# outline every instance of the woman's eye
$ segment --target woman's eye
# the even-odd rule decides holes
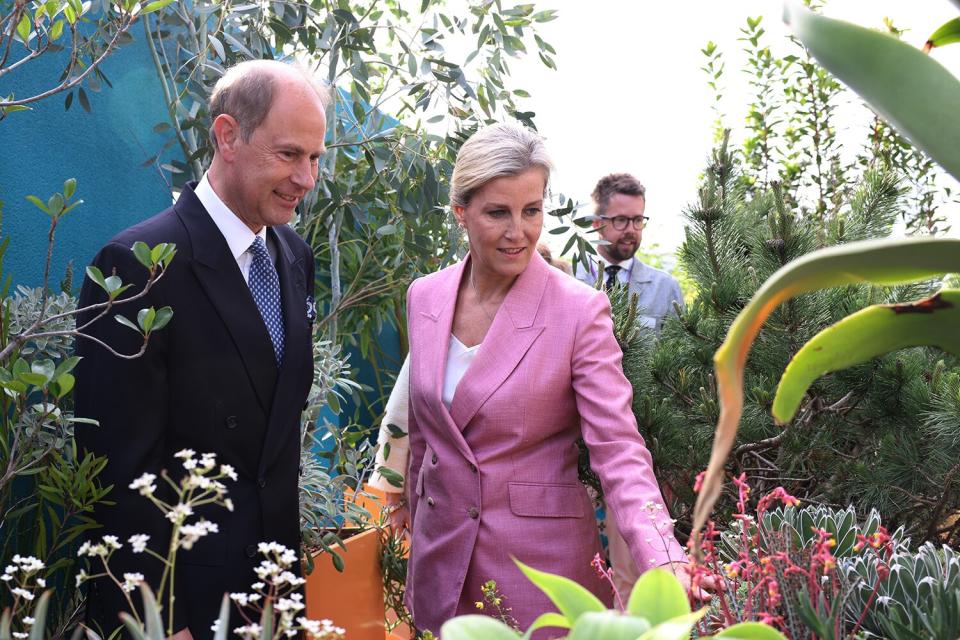
[[[535,216],[539,214],[541,211],[541,209],[537,207],[532,207],[524,210],[525,215],[531,216]]]
[[[499,218],[508,215],[507,211],[503,209],[498,209],[496,210],[492,210],[487,213],[492,217]]]

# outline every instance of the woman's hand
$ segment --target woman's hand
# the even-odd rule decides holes
[[[722,586],[716,578],[712,576],[705,576],[701,579],[697,588],[693,589],[691,578],[693,567],[692,563],[681,561],[675,561],[666,564],[660,567],[671,571],[678,579],[687,593],[691,595],[693,599],[702,602],[707,602],[711,600],[712,594],[719,590]]]
[[[388,526],[395,532],[409,532],[411,528],[410,518],[410,514],[406,498],[403,493],[389,492],[385,494],[386,511],[388,518]]]

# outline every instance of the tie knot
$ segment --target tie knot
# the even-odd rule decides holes
[[[255,258],[269,258],[269,254],[265,243],[262,237],[258,235],[248,249]]]
[[[618,274],[622,267],[618,265],[608,265],[604,270],[610,278],[615,278]]]

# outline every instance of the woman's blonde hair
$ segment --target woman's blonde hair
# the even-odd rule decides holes
[[[541,168],[544,173],[545,189],[553,166],[540,134],[516,124],[498,123],[479,130],[463,144],[458,154],[450,184],[450,200],[452,206],[466,207],[476,191],[491,180],[502,177],[517,175],[533,167]]]

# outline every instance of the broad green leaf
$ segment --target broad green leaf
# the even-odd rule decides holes
[[[114,316],[115,320],[121,324],[132,329],[138,333],[142,333],[139,327],[131,321],[125,317],[119,314]]]
[[[767,625],[757,622],[743,622],[727,628],[723,630],[714,636],[716,638],[725,638],[731,640],[786,640],[786,636],[779,631]]]
[[[153,323],[152,330],[157,331],[164,328],[172,318],[174,313],[171,307],[166,306],[156,311],[156,316]]]
[[[105,291],[108,291],[104,276],[99,268],[95,266],[88,266],[86,269],[87,276]]]
[[[687,640],[693,627],[707,612],[707,608],[703,608],[698,611],[683,615],[664,622],[655,626],[651,629],[637,638],[637,640]]]
[[[17,26],[17,33],[23,43],[27,44],[31,31],[31,23],[27,12],[25,10]]]
[[[651,628],[649,623],[643,618],[621,614],[615,611],[606,611],[602,612],[587,612],[576,621],[567,640],[635,640]]]
[[[49,213],[48,209],[45,203],[36,196],[32,195],[27,195],[26,199],[33,204],[38,208],[45,213]]]
[[[72,374],[66,373],[57,378],[55,382],[57,386],[56,394],[57,398],[61,398],[68,394],[75,386],[75,378]]]
[[[104,279],[106,287],[108,293],[113,293],[117,291],[122,285],[122,279],[118,276],[112,275]]]
[[[805,8],[797,0],[792,0],[785,6],[784,20],[819,63],[863,98],[871,108],[927,153],[954,177],[960,179],[960,127],[956,116],[960,111],[960,81],[934,59],[890,35],[819,15]]]
[[[157,1],[151,2],[144,6],[140,13],[143,14],[154,12],[159,10],[165,7],[173,2],[173,0],[155,0]]]
[[[46,385],[49,379],[43,375],[35,373],[24,373],[19,376],[19,380],[29,385],[40,387]]]
[[[804,345],[787,366],[778,386],[772,412],[778,423],[784,424],[793,418],[809,386],[822,375],[858,364],[889,352],[912,346],[934,346],[960,356],[960,290],[945,290],[926,300],[903,304],[871,306],[847,317],[819,333]]]
[[[936,30],[927,40],[923,50],[928,51],[933,48],[943,46],[954,43],[960,42],[960,16],[946,23]]]
[[[62,213],[64,206],[64,199],[62,195],[57,193],[49,198],[47,205],[47,210],[48,214],[55,217],[60,215]]]
[[[19,358],[13,363],[12,373],[15,378],[19,378],[23,375],[29,373],[31,369],[27,361],[23,358]]]
[[[56,369],[55,363],[49,359],[43,359],[31,363],[31,371],[36,374],[42,375],[47,381],[53,379]]]
[[[32,626],[30,630],[29,640],[44,640],[45,636],[45,629],[47,617],[47,612],[50,598],[52,594],[52,590],[45,590],[38,600],[32,612],[32,616],[36,621]]]
[[[872,240],[849,243],[812,252],[782,267],[765,282],[731,324],[724,342],[716,352],[714,358],[720,412],[710,459],[695,507],[693,529],[695,538],[706,522],[719,495],[723,481],[723,468],[736,436],[743,407],[743,373],[749,350],[767,317],[782,303],[798,295],[826,288],[867,282],[877,284],[890,285],[927,279],[943,273],[960,271],[960,240],[939,238],[911,238],[900,240]]]
[[[527,577],[532,582],[545,593],[559,610],[571,623],[575,623],[582,613],[606,611],[605,605],[589,591],[572,580],[565,577],[540,571],[526,565],[518,560],[513,560]]]
[[[76,356],[72,356],[65,359],[58,364],[55,369],[54,378],[59,378],[60,376],[73,370],[81,360],[81,358]]]
[[[51,41],[55,41],[59,39],[63,32],[64,24],[64,20],[56,20],[53,25],[49,32],[49,37]]]
[[[503,623],[488,616],[476,615],[467,615],[453,618],[442,625],[439,636],[445,640],[516,640],[522,636]]]
[[[527,630],[523,637],[525,640],[531,637],[534,631],[546,627],[552,627],[569,629],[571,625],[568,619],[564,616],[555,612],[547,612],[538,616]]]
[[[152,329],[156,315],[156,311],[152,307],[150,308],[142,309],[138,311],[137,322],[140,327],[145,333],[149,333]]]
[[[637,581],[632,590],[626,608],[628,613],[645,619],[653,626],[691,612],[686,592],[680,582],[669,570],[657,568],[645,572]]]
[[[152,266],[154,262],[150,248],[145,243],[138,241],[133,245],[132,250],[136,258],[143,266],[148,268]]]

